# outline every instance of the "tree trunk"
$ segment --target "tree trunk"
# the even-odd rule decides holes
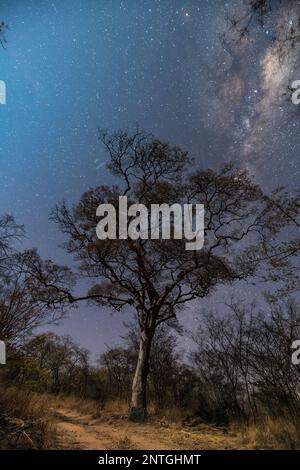
[[[136,421],[141,421],[145,420],[147,413],[147,381],[149,370],[149,362],[151,346],[154,332],[145,330],[141,332],[138,357],[132,388],[132,389],[130,419]]]

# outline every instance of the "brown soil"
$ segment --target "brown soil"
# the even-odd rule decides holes
[[[193,428],[172,424],[172,425],[150,420],[141,424],[128,421],[125,417],[105,416],[95,420],[92,415],[85,415],[70,409],[61,408],[53,412],[57,430],[57,449],[109,450],[117,449],[124,450],[136,449],[145,450],[173,450],[182,449],[186,450],[217,449],[240,449],[246,446],[241,446],[237,435],[220,429],[203,425]]]

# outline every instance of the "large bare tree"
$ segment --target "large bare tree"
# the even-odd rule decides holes
[[[84,193],[76,206],[69,208],[63,202],[53,210],[52,217],[67,237],[66,249],[73,255],[78,263],[79,275],[91,280],[91,288],[81,296],[76,296],[68,290],[59,290],[60,300],[74,302],[82,300],[89,300],[100,306],[109,306],[118,311],[127,305],[135,310],[140,331],[138,359],[132,386],[131,408],[133,417],[142,417],[146,415],[147,400],[146,395],[151,345],[157,326],[176,317],[190,301],[206,297],[216,286],[257,276],[264,281],[284,279],[291,287],[294,273],[290,258],[298,253],[300,242],[287,236],[288,226],[296,220],[299,208],[298,199],[291,199],[281,190],[269,197],[249,178],[246,172],[225,165],[219,172],[196,170],[187,154],[179,148],[163,142],[137,130],[133,135],[120,131],[112,134],[102,133],[101,138],[109,157],[108,170],[118,179],[119,185],[99,186]],[[205,245],[200,251],[185,250],[185,240],[140,239],[99,240],[96,235],[96,226],[100,219],[95,214],[100,203],[111,203],[118,209],[119,195],[127,195],[129,204],[141,203],[150,208],[151,204],[200,203],[205,205]]]

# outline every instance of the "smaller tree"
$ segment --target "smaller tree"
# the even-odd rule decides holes
[[[91,367],[89,363],[89,352],[85,349],[80,347],[68,336],[59,336],[52,332],[46,332],[29,339],[15,355],[6,372],[6,376],[8,380],[12,379],[18,384],[40,392],[60,393],[75,394],[84,397],[88,396],[88,390],[91,373]]]
[[[8,277],[6,269],[9,267],[9,262],[14,251],[14,242],[19,239],[24,235],[24,230],[23,226],[17,224],[12,216],[8,214],[0,216],[0,277]]]
[[[0,338],[11,346],[17,346],[25,341],[34,329],[46,322],[58,321],[64,313],[65,303],[60,301],[58,294],[60,288],[72,285],[73,277],[67,268],[57,266],[50,261],[42,260],[36,250],[28,250],[24,252],[17,252],[15,248],[15,242],[22,239],[24,232],[23,226],[17,224],[11,215],[3,215],[0,219]]]
[[[194,366],[199,378],[199,411],[203,417],[218,421],[222,420],[227,422],[231,417],[248,418],[255,419],[265,411],[273,415],[289,414],[292,418],[299,417],[300,409],[299,391],[300,381],[299,368],[293,365],[291,359],[291,347],[293,340],[298,339],[300,334],[300,322],[299,307],[295,302],[290,300],[282,304],[267,303],[264,309],[258,307],[253,304],[248,306],[237,300],[233,300],[220,312],[206,312],[196,334],[192,336],[198,346],[196,351],[192,356]]]
[[[136,359],[136,355],[135,352],[129,349],[119,348],[112,348],[103,353],[100,358],[100,364],[105,367],[108,375],[109,387],[109,394],[111,397],[115,397],[120,400],[127,398],[131,378],[134,371],[134,367]]]
[[[12,345],[16,346],[24,342],[32,332],[35,329],[43,324],[57,322],[62,318],[65,312],[65,304],[58,299],[57,295],[57,289],[62,286],[66,286],[68,275],[69,277],[69,287],[72,283],[72,276],[67,268],[57,266],[50,261],[43,261],[38,254],[36,250],[31,250],[21,253],[8,253],[8,248],[6,248],[5,269],[2,275],[2,283],[0,287],[0,338]],[[43,277],[39,277],[42,271]]]

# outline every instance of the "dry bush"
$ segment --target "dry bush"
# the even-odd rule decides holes
[[[39,395],[26,391],[19,390],[11,386],[10,388],[0,389],[0,449],[43,449],[51,447],[54,441],[55,435],[55,428],[48,415],[49,397]]]

